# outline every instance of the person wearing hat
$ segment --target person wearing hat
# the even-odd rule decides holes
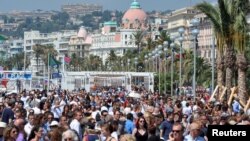
[[[51,122],[50,126],[50,130],[56,129],[58,127],[59,123],[58,122],[54,120],[54,121]]]
[[[5,122],[0,122],[0,141],[3,141],[3,132],[7,125]]]

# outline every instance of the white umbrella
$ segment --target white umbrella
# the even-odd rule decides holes
[[[141,98],[141,95],[138,93],[133,91],[129,93],[128,96],[128,97],[137,98]]]

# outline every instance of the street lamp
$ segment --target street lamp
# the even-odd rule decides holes
[[[157,63],[159,61],[158,67],[159,71],[159,76],[158,74],[159,78],[158,79],[159,83],[158,81],[158,85],[159,89],[158,87],[159,91],[159,95],[161,93],[160,86],[160,79],[161,81],[160,77],[161,69],[160,70],[161,64],[161,59],[162,49],[161,51],[162,47],[160,44],[158,47],[159,51],[158,49],[158,56],[157,54],[158,58],[158,59]]]
[[[165,73],[164,78],[165,76],[164,81],[164,91],[166,94],[166,88],[167,76],[166,78],[167,70],[167,63],[166,65],[167,60],[166,55],[167,55],[168,47],[169,44],[168,41],[164,41],[163,43],[164,49],[163,48],[164,52],[164,70],[165,68],[164,75]]]
[[[184,32],[184,28],[182,27],[178,29],[178,31],[180,35],[179,39],[180,45],[180,55],[179,53],[180,61],[180,67],[179,70],[180,68],[179,73],[179,88],[181,89],[182,84],[182,44],[184,39],[183,36]],[[180,93],[181,91],[180,89]]]
[[[136,73],[138,70],[137,69],[138,59],[139,58],[135,57],[135,69]]]
[[[130,69],[130,59],[127,60],[128,66],[127,71],[131,70]]]
[[[148,71],[151,72],[150,64],[151,66],[151,60],[150,62],[152,55],[152,53],[149,53],[148,55],[149,59],[147,60],[149,60],[148,65]]]
[[[148,55],[146,55],[144,56],[145,60],[145,73],[148,69],[148,66],[147,68],[148,64],[147,66],[148,60]]]
[[[173,43],[174,39],[174,37],[171,44],[170,43],[171,53],[171,96],[173,96],[173,67],[174,55],[173,48],[174,50],[175,44]]]
[[[136,56],[135,61],[135,70],[137,73],[138,69],[137,67],[138,63],[138,58]],[[137,75],[135,78],[135,85],[137,85]]]
[[[194,27],[192,31],[192,35],[194,36],[194,46],[193,50],[194,58],[193,62],[194,60],[193,67],[193,85],[192,83],[193,87],[193,94],[195,98],[196,96],[196,51],[198,40],[197,42],[197,37],[199,33],[199,29],[197,29],[197,28],[199,24],[199,20],[196,18],[192,20],[191,23],[193,26]]]

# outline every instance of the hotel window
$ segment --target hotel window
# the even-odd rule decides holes
[[[125,33],[125,39],[127,39],[127,35]]]

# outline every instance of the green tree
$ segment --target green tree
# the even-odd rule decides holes
[[[38,71],[40,63],[40,61],[42,57],[43,54],[44,56],[44,46],[39,44],[37,44],[32,47],[34,54],[35,60],[36,58],[37,71]],[[37,73],[38,75],[38,72]]]
[[[102,65],[102,61],[100,57],[98,56],[91,55],[89,56],[90,64],[90,68],[91,66],[90,70],[94,71],[98,71],[99,70],[100,72]]]
[[[233,71],[235,64],[235,48],[237,52],[238,79],[239,93],[242,101],[245,101],[246,85],[246,80],[245,80],[247,68],[247,64],[245,56],[246,50],[246,41],[248,40],[247,31],[248,29],[246,21],[246,15],[249,11],[249,1],[245,0],[218,0],[218,7],[215,7],[205,2],[196,6],[200,10],[205,13],[212,22],[217,40],[217,45],[220,50],[218,53],[218,58],[225,61],[226,73],[226,86],[229,92],[232,85]],[[221,69],[219,68],[220,64],[217,64],[217,70],[218,76],[221,73]],[[222,58],[222,54],[224,48],[225,52],[223,60]],[[222,80],[219,76],[217,81],[219,82]]]
[[[234,23],[234,34],[233,38],[234,46],[237,52],[236,59],[237,57],[238,76],[238,88],[239,88],[238,92],[240,99],[244,102],[246,102],[247,87],[246,86],[246,74],[248,67],[247,59],[245,55],[247,50],[246,48],[248,47],[249,49],[249,46],[247,46],[247,41],[249,40],[248,29],[248,24],[246,18],[247,14],[248,14],[250,9],[249,7],[250,5],[249,0],[235,0],[233,4],[234,8],[231,10],[233,10],[232,14],[233,12],[235,20]]]
[[[117,60],[117,56],[114,51],[115,50],[111,50],[107,59],[106,60],[106,65],[109,70],[113,70]]]
[[[160,35],[158,36],[157,43],[159,45],[164,45],[162,44],[166,41],[169,42],[170,40],[169,33],[168,35],[166,30],[162,30],[161,32],[160,30]]]
[[[224,54],[224,48],[225,40],[223,32],[223,26],[222,22],[229,22],[227,21],[223,21],[221,17],[221,11],[217,6],[213,6],[213,5],[209,3],[204,1],[204,2],[197,5],[196,4],[196,8],[204,13],[210,20],[213,26],[213,31],[215,36],[217,40],[216,44],[217,54],[216,58],[217,76],[217,84],[220,86],[224,85],[224,64],[224,57],[223,52]],[[223,11],[222,13],[224,13]],[[225,20],[227,20],[226,18]]]
[[[137,53],[140,54],[141,47],[143,38],[145,34],[145,31],[141,30],[136,31],[138,32],[133,33],[134,38],[134,42],[137,47]]]

